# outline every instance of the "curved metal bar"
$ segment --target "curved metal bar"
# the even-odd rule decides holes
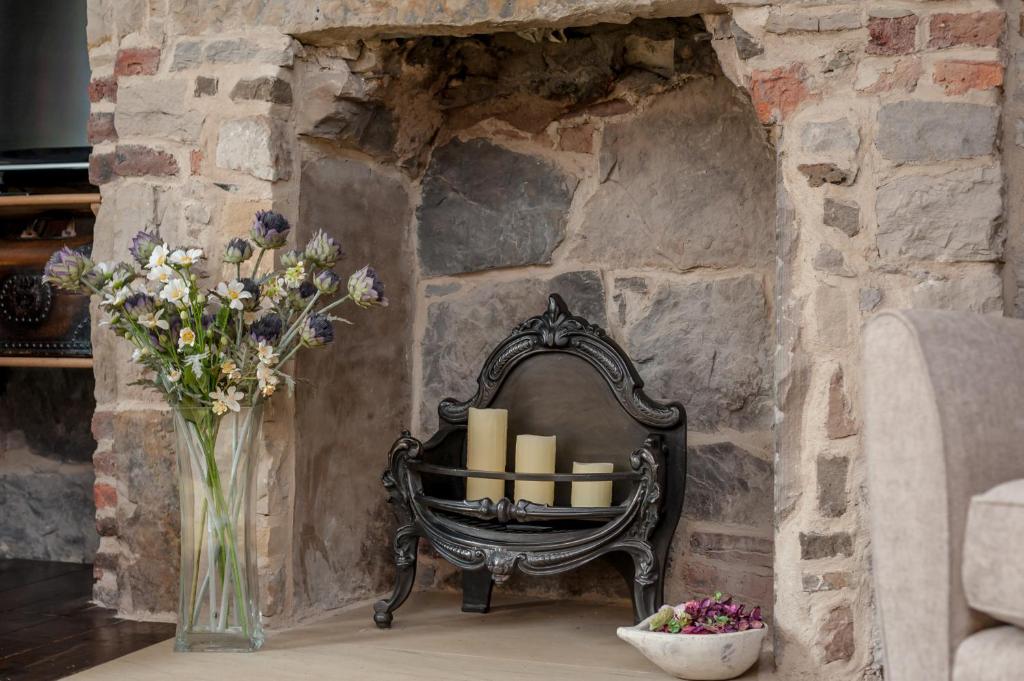
[[[442,466],[420,462],[410,463],[410,467],[420,473],[466,478],[474,478],[532,481],[576,482],[607,481],[628,480],[635,481],[640,480],[642,476],[635,472],[592,473],[571,474],[567,473],[560,474],[524,473],[497,471],[482,471],[460,468]]]
[[[524,522],[543,520],[599,520],[617,517],[627,513],[628,506],[594,507],[566,507],[539,505],[524,500],[514,501],[504,497],[495,502],[488,498],[473,501],[440,499],[419,494],[415,499],[418,504],[435,509],[487,520],[495,519],[502,523],[513,521]]]

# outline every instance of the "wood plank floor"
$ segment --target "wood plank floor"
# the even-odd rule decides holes
[[[90,604],[93,579],[91,565],[19,560],[0,560],[0,681],[47,681],[59,679],[172,637],[175,625],[118,620],[114,612]]]

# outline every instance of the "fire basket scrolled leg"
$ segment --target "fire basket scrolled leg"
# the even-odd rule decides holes
[[[394,541],[394,555],[396,567],[396,581],[393,593],[390,598],[381,600],[375,603],[373,619],[379,628],[384,629],[390,628],[393,620],[393,612],[404,603],[411,591],[415,579],[417,554],[419,538],[413,526],[404,526],[397,531]]]

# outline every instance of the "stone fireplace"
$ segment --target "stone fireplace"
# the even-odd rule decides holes
[[[666,591],[672,601],[717,588],[766,605],[775,623],[774,658],[779,678],[863,679],[882,674],[872,613],[858,400],[860,322],[874,311],[894,307],[934,307],[1012,314],[1018,304],[1020,197],[1003,200],[1003,185],[1020,177],[1018,103],[1002,97],[1015,81],[1016,24],[991,0],[908,2],[705,0],[387,3],[327,2],[144,3],[91,0],[89,30],[95,147],[90,170],[103,195],[94,246],[98,258],[121,257],[129,234],[144,226],[216,253],[262,207],[282,211],[297,224],[300,244],[317,227],[342,240],[352,269],[372,261],[386,281],[391,307],[363,317],[329,351],[300,359],[297,375],[318,378],[275,403],[265,430],[259,513],[264,614],[275,627],[385,591],[392,571],[386,540],[391,520],[379,479],[388,446],[403,426],[425,436],[434,430],[438,400],[469,395],[484,354],[521,319],[541,311],[548,292],[559,292],[576,312],[601,323],[635,360],[652,396],[683,401],[690,417],[689,478],[684,516],[674,542]],[[174,609],[177,522],[169,415],[155,398],[133,385],[125,349],[97,330],[95,434],[99,543],[95,597],[130,616],[164,617]],[[534,595],[626,599],[619,576],[595,566],[567,577],[509,583]],[[423,550],[419,588],[453,588],[455,571]]]

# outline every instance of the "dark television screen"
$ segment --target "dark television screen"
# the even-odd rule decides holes
[[[89,107],[88,95],[89,71],[86,32],[86,0],[0,0],[0,163],[85,160],[88,150],[86,131]]]

